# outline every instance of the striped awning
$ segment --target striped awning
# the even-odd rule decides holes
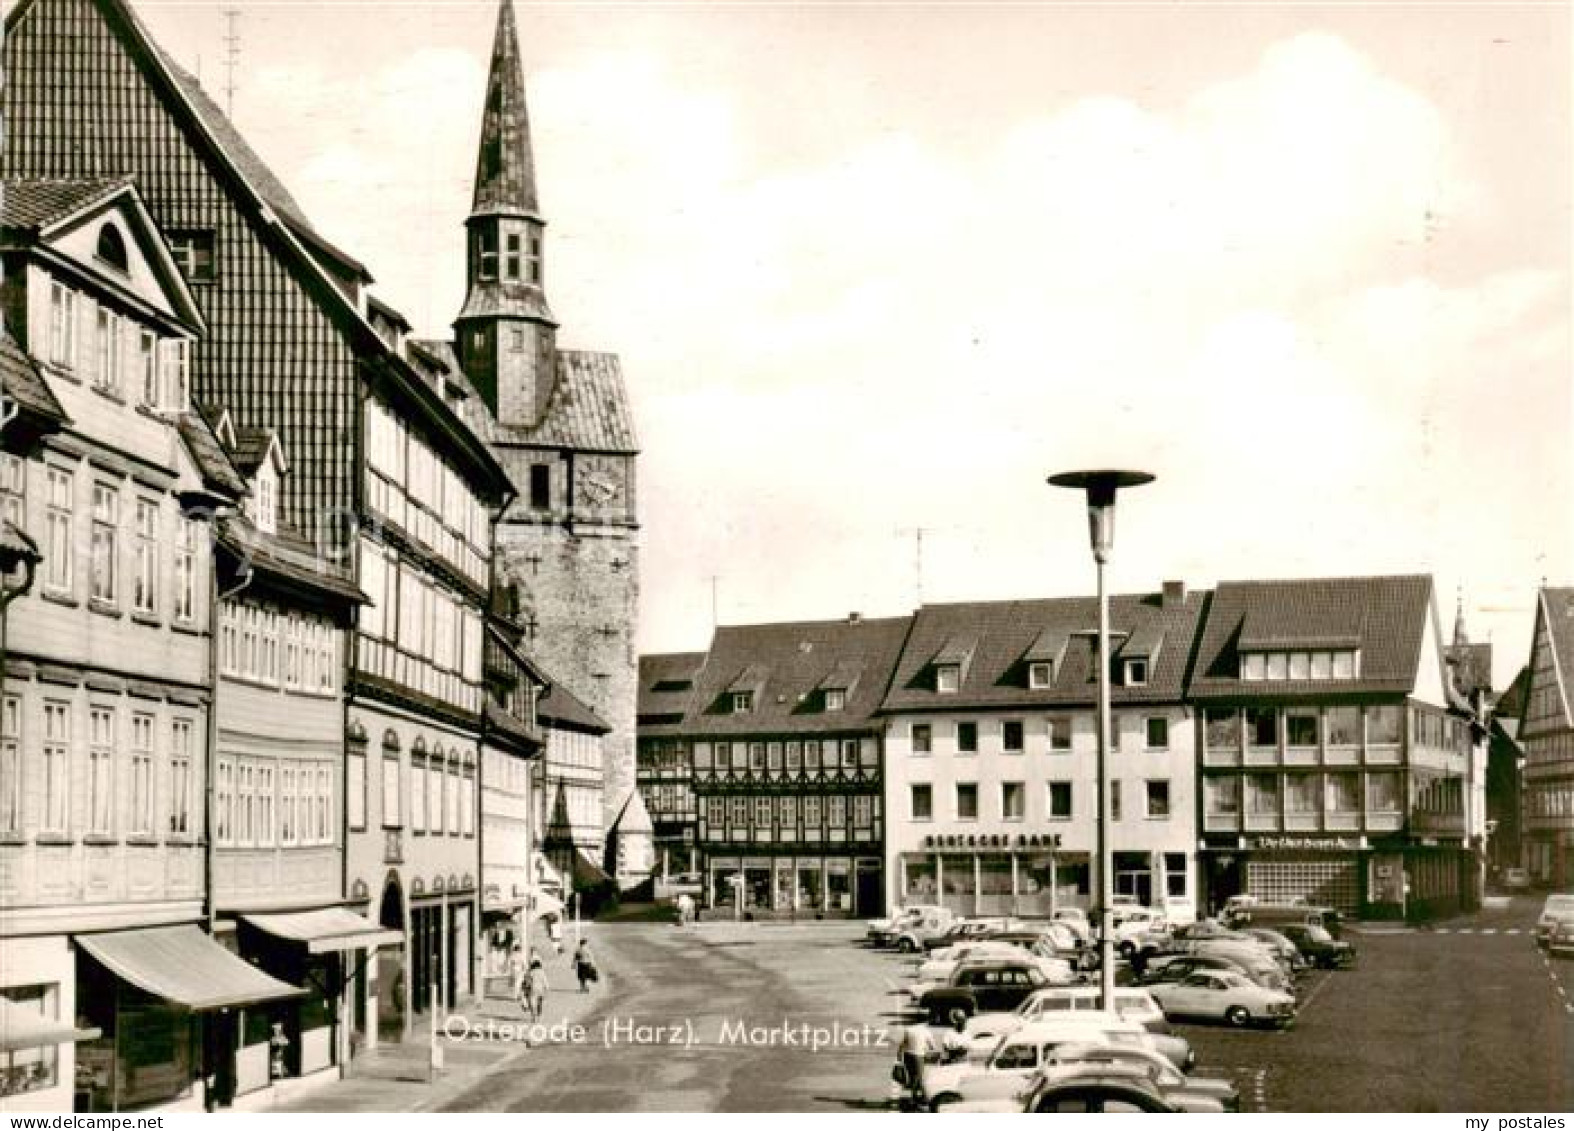
[[[102,1032],[95,1028],[79,1029],[68,1023],[49,1019],[39,1010],[28,1004],[14,1002],[0,996],[0,1052],[85,1040],[96,1039]]]
[[[121,979],[145,991],[195,1012],[302,996],[306,991],[274,978],[230,952],[192,924],[72,936],[76,943]]]
[[[340,906],[292,912],[241,915],[241,920],[270,935],[286,940],[305,943],[308,953],[317,954],[388,945],[393,946],[402,945],[403,937],[399,931],[383,928],[351,910]]]

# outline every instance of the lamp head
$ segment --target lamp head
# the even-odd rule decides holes
[[[1106,562],[1113,546],[1114,534],[1114,505],[1118,488],[1139,486],[1152,482],[1155,477],[1150,473],[1132,470],[1090,470],[1059,473],[1050,477],[1048,481],[1052,486],[1083,489],[1087,496],[1091,546],[1095,559],[1100,563]]]

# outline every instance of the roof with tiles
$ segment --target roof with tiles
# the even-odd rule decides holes
[[[697,681],[683,734],[715,736],[774,734],[821,734],[866,730],[879,725],[874,718],[912,622],[910,617],[902,617],[721,627],[716,630],[708,658]],[[841,710],[825,710],[823,683],[832,672],[848,670],[854,664],[860,673]],[[732,713],[728,690],[752,667],[761,679],[750,711]]]
[[[1540,594],[1541,613],[1545,617],[1549,639],[1563,692],[1565,708],[1570,712],[1569,721],[1574,724],[1574,587],[1544,587]]]
[[[581,351],[557,351],[555,384],[541,422],[533,428],[508,427],[497,422],[460,367],[451,342],[423,339],[410,342],[428,363],[464,394],[463,405],[456,410],[481,440],[495,446],[532,446],[618,454],[637,454],[638,442],[619,359],[616,355]]]
[[[1221,582],[1214,593],[1201,639],[1190,693],[1194,698],[1271,699],[1352,694],[1404,694],[1417,686],[1422,643],[1431,608],[1432,582],[1428,575],[1261,581]],[[1243,681],[1239,678],[1241,652],[1255,649],[1316,650],[1350,647],[1359,650],[1358,675],[1347,679]]]
[[[236,468],[249,478],[258,468],[266,457],[275,435],[273,429],[254,427],[235,427],[235,444],[229,455]]]
[[[613,729],[592,708],[576,697],[559,682],[552,680],[548,689],[538,702],[537,714],[543,725],[549,728],[575,730],[596,734],[607,734]]]
[[[638,723],[641,736],[656,733],[677,733],[688,710],[696,680],[706,661],[706,652],[649,654],[639,658]]]
[[[126,187],[130,182],[128,176],[108,179],[53,180],[8,179],[0,196],[0,223],[9,228],[37,230],[44,228]]]
[[[220,538],[223,545],[254,569],[297,587],[304,587],[321,596],[327,596],[351,604],[367,604],[370,600],[356,586],[323,568],[323,559],[312,544],[291,528],[281,525],[273,535],[261,531],[243,513],[224,517],[220,522]]]
[[[248,495],[248,489],[242,477],[230,460],[208,420],[197,411],[189,411],[174,417],[177,429],[206,483],[236,498]]]
[[[1090,704],[1096,700],[1098,602],[1094,596],[926,605],[916,613],[913,629],[881,709],[885,712]],[[1111,700],[1117,704],[1179,701],[1184,690],[1194,639],[1207,594],[1194,593],[1166,598],[1156,593],[1110,597],[1112,652],[1131,635],[1141,633],[1154,643],[1147,683],[1127,686],[1119,677],[1111,682]],[[964,637],[977,642],[956,693],[936,689],[935,666],[948,641]],[[1030,687],[1029,665],[1059,651],[1047,687]]]
[[[0,384],[6,396],[23,410],[56,423],[68,423],[68,417],[41,372],[30,357],[6,330],[0,329]]]

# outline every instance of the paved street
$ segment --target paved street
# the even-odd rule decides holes
[[[864,1026],[899,1025],[889,991],[911,971],[912,960],[859,947],[860,924],[820,924],[793,926],[707,924],[688,930],[650,924],[599,926],[598,948],[616,978],[604,1000],[587,1016],[585,1041],[539,1047],[453,1101],[447,1110],[522,1111],[650,1110],[737,1111],[883,1110],[894,1049],[875,1047]],[[1565,995],[1574,993],[1574,962],[1547,961],[1528,936],[1537,901],[1525,899],[1508,909],[1432,931],[1405,932],[1389,927],[1352,935],[1362,954],[1356,970],[1316,974],[1306,983],[1299,1023],[1290,1032],[1241,1032],[1205,1025],[1183,1026],[1206,1070],[1236,1079],[1248,1111],[1548,1111],[1574,1108],[1574,1014]],[[854,1047],[816,1050],[725,1041],[737,1024],[779,1029],[785,1024],[835,1029]],[[654,1044],[604,1043],[614,1022],[647,1024]],[[667,1045],[673,1025],[683,1026],[676,1039],[691,1047]]]

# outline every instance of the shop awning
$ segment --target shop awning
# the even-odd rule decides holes
[[[73,936],[76,943],[121,979],[161,998],[196,1011],[303,996],[305,991],[269,976],[227,950],[192,924]]]
[[[565,908],[563,901],[554,895],[543,892],[537,892],[533,898],[532,913],[537,916],[563,915]]]
[[[399,931],[383,928],[351,910],[340,906],[294,912],[241,915],[241,919],[259,930],[278,938],[305,943],[308,953],[317,954],[387,945],[402,945],[403,937]]]
[[[79,1029],[68,1023],[51,1020],[35,1008],[0,997],[0,1052],[98,1038],[102,1032],[95,1028]]]

